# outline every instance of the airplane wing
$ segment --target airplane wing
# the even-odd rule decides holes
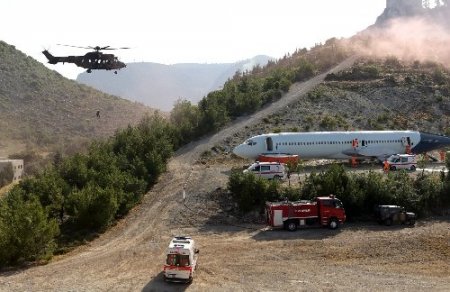
[[[385,158],[391,156],[389,155],[397,154],[395,150],[387,148],[366,146],[366,147],[359,148],[353,149],[354,148],[344,151],[343,150],[343,154],[350,156],[365,157],[369,158],[370,157],[374,157],[379,159],[382,160]]]

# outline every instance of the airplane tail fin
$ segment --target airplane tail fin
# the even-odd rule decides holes
[[[42,53],[45,55],[49,62],[47,63],[54,64],[58,63],[58,59],[59,58],[55,57],[46,50],[45,49]]]

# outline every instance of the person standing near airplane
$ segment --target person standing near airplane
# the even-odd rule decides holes
[[[387,160],[388,159],[385,159],[383,165],[383,169],[386,174],[389,172],[389,164]]]

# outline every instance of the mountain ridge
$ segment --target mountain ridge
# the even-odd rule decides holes
[[[31,145],[43,148],[60,144],[68,145],[77,140],[90,139],[96,137],[101,138],[110,136],[119,128],[138,122],[143,115],[153,113],[154,110],[139,104],[114,96],[103,93],[64,77],[55,71],[48,69],[41,63],[26,55],[7,43],[0,41],[0,137],[2,137],[0,148],[0,156],[8,155],[7,150],[12,142],[12,150],[18,145]],[[101,118],[97,118],[96,113],[99,109]]]
[[[180,63],[169,65],[151,62],[129,63],[125,69],[120,71],[117,75],[99,71],[79,74],[76,80],[81,83],[92,87],[104,92],[115,95],[134,101],[141,102],[149,106],[165,111],[170,111],[175,103],[178,99],[185,99],[190,101],[195,104],[203,97],[210,92],[221,88],[226,80],[230,78],[238,71],[242,72],[251,70],[255,65],[264,66],[266,63],[274,58],[262,55],[258,55],[253,58],[233,63]]]

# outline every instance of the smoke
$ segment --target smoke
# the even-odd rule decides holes
[[[381,58],[389,56],[394,56],[405,61],[433,61],[450,67],[450,34],[448,29],[445,24],[441,24],[424,17],[402,18],[393,20],[381,27],[374,26],[362,32],[350,40],[350,46],[360,54]]]

